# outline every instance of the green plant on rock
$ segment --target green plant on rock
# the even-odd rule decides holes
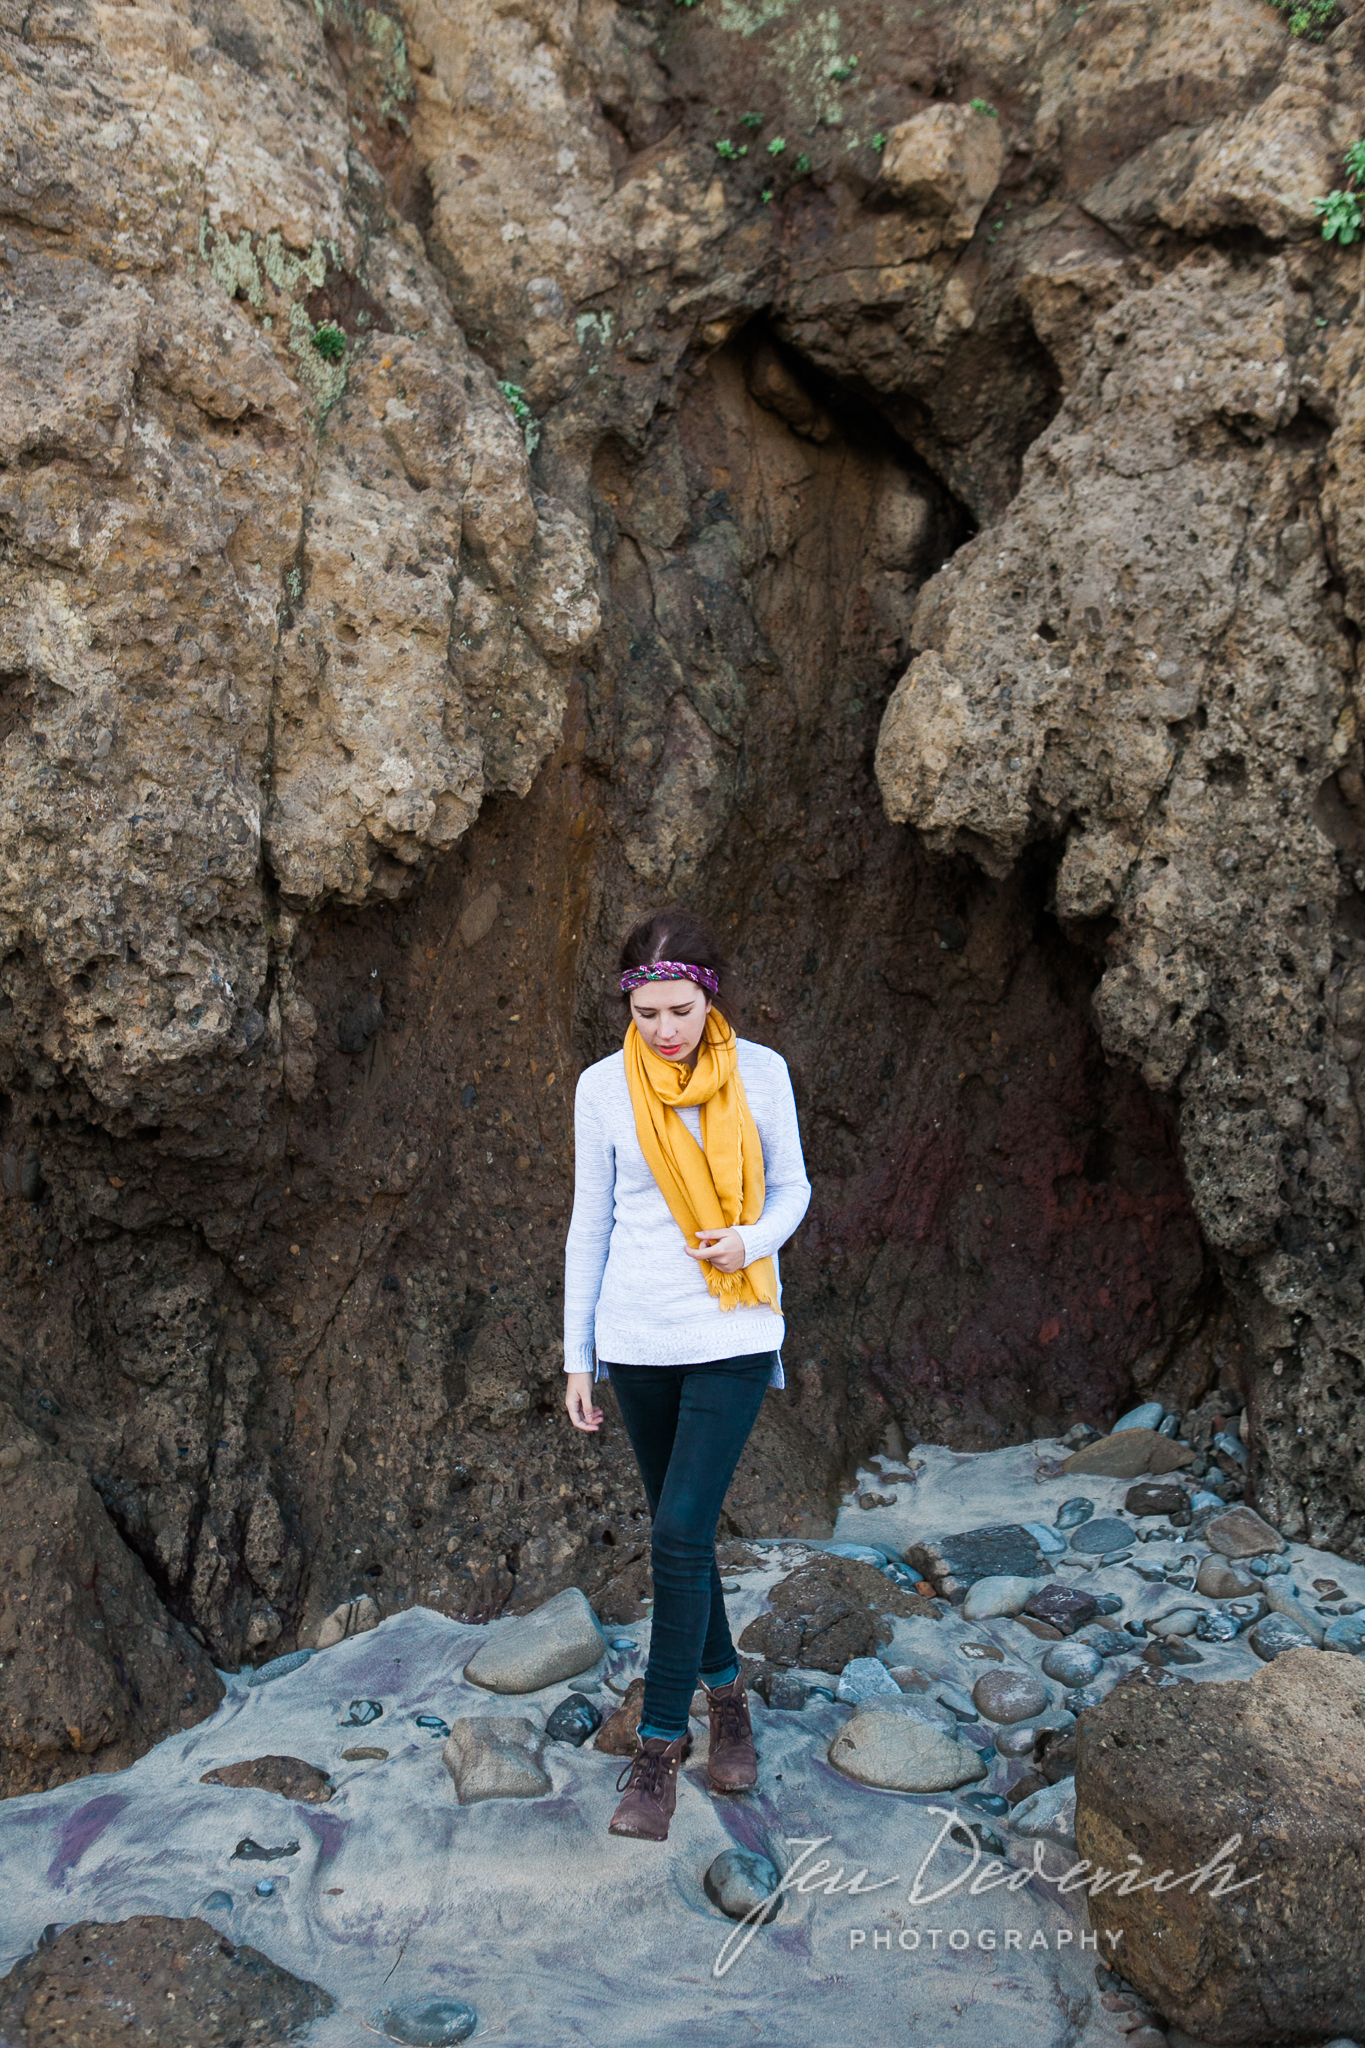
[[[794,168],[795,175],[801,177],[809,174],[812,167],[812,160],[808,155],[802,154],[797,158]]]
[[[1365,184],[1365,139],[1361,139],[1346,151],[1343,161],[1347,174],[1347,189],[1333,191],[1314,200],[1313,208],[1321,223],[1322,238],[1327,241],[1335,240],[1342,246],[1348,246],[1361,235],[1363,222],[1361,202],[1361,189]]]
[[[345,356],[347,345],[345,333],[335,322],[322,322],[314,328],[311,335],[312,346],[325,361],[338,362]]]
[[[998,110],[982,97],[973,97],[969,104],[972,109],[991,119],[999,119]]]
[[[522,428],[525,447],[528,456],[534,453],[540,438],[540,425],[526,399],[524,389],[511,382],[499,380],[498,388],[506,399],[517,423]]]
[[[784,137],[778,136],[772,138],[766,146],[768,154],[775,158],[781,155],[788,148]]]
[[[740,117],[741,125],[751,131],[757,131],[763,124],[764,117],[760,113],[750,111]]]
[[[727,138],[716,141],[714,146],[716,152],[724,161],[733,162],[747,155],[747,145],[742,145],[738,148]]]
[[[878,154],[883,153],[886,146],[887,138],[885,132],[879,131],[870,139],[870,147]]]
[[[1334,25],[1337,13],[1336,0],[1271,0],[1271,4],[1285,17],[1289,35],[1320,43]]]

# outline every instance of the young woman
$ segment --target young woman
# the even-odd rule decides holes
[[[638,1745],[609,1831],[662,1842],[667,1837],[697,1677],[707,1689],[710,1721],[709,1780],[715,1791],[742,1790],[756,1783],[757,1765],[743,1680],[729,1630],[714,1542],[725,1493],[768,1388],[785,1385],[779,1352],[784,1332],[776,1254],[802,1219],[810,1198],[787,1063],[774,1051],[737,1037],[718,1006],[729,973],[714,936],[699,917],[669,908],[634,926],[622,946],[620,989],[629,1017],[623,1049],[585,1070],[577,1087],[575,1201],[566,1246],[565,1331],[566,1407],[576,1429],[596,1430],[604,1412],[592,1404],[594,1377],[610,1379],[639,1466],[652,1518],[653,1620]]]

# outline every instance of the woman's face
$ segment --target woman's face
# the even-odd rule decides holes
[[[684,1062],[690,1060],[702,1037],[711,1001],[695,983],[687,979],[649,982],[630,994],[631,1013],[637,1029],[649,1049],[664,1058]]]

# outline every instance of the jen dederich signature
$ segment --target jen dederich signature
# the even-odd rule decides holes
[[[925,1810],[942,1818],[942,1827],[912,1877],[906,1901],[909,1906],[930,1906],[966,1886],[966,1896],[977,1897],[1002,1888],[1013,1894],[1036,1879],[1055,1888],[1059,1896],[1086,1891],[1092,1896],[1112,1890],[1119,1897],[1147,1889],[1162,1893],[1187,1884],[1192,1895],[1213,1878],[1209,1898],[1220,1898],[1259,1882],[1261,1873],[1234,1883],[1236,1865],[1226,1860],[1242,1841],[1240,1832],[1226,1839],[1203,1864],[1179,1876],[1168,1868],[1155,1877],[1140,1877],[1144,1859],[1130,1852],[1127,1870],[1112,1871],[1083,1859],[1058,1873],[1048,1871],[1043,1862],[1044,1842],[1034,1838],[1032,1862],[1014,1867],[994,1858],[983,1860],[981,1846],[974,1829],[957,1810],[931,1806]],[[713,1965],[713,1976],[722,1976],[738,1959],[771,1909],[773,1899],[786,1892],[862,1896],[902,1882],[899,1874],[870,1882],[865,1866],[846,1879],[843,1865],[831,1873],[831,1859],[822,1859],[802,1869],[808,1858],[834,1838],[787,1838],[786,1843],[802,1849],[773,1892],[757,1903],[729,1934]],[[966,1830],[973,1848],[967,1867],[930,1890],[924,1884],[927,1871],[953,1829]]]

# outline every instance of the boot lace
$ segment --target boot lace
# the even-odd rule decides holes
[[[711,1701],[712,1712],[717,1716],[715,1741],[742,1740],[750,1733],[747,1705],[742,1695],[737,1693],[724,1693]]]
[[[649,1751],[642,1747],[630,1760],[617,1778],[617,1791],[629,1784],[632,1789],[638,1787],[645,1797],[662,1800],[669,1773],[669,1761],[663,1751]]]

